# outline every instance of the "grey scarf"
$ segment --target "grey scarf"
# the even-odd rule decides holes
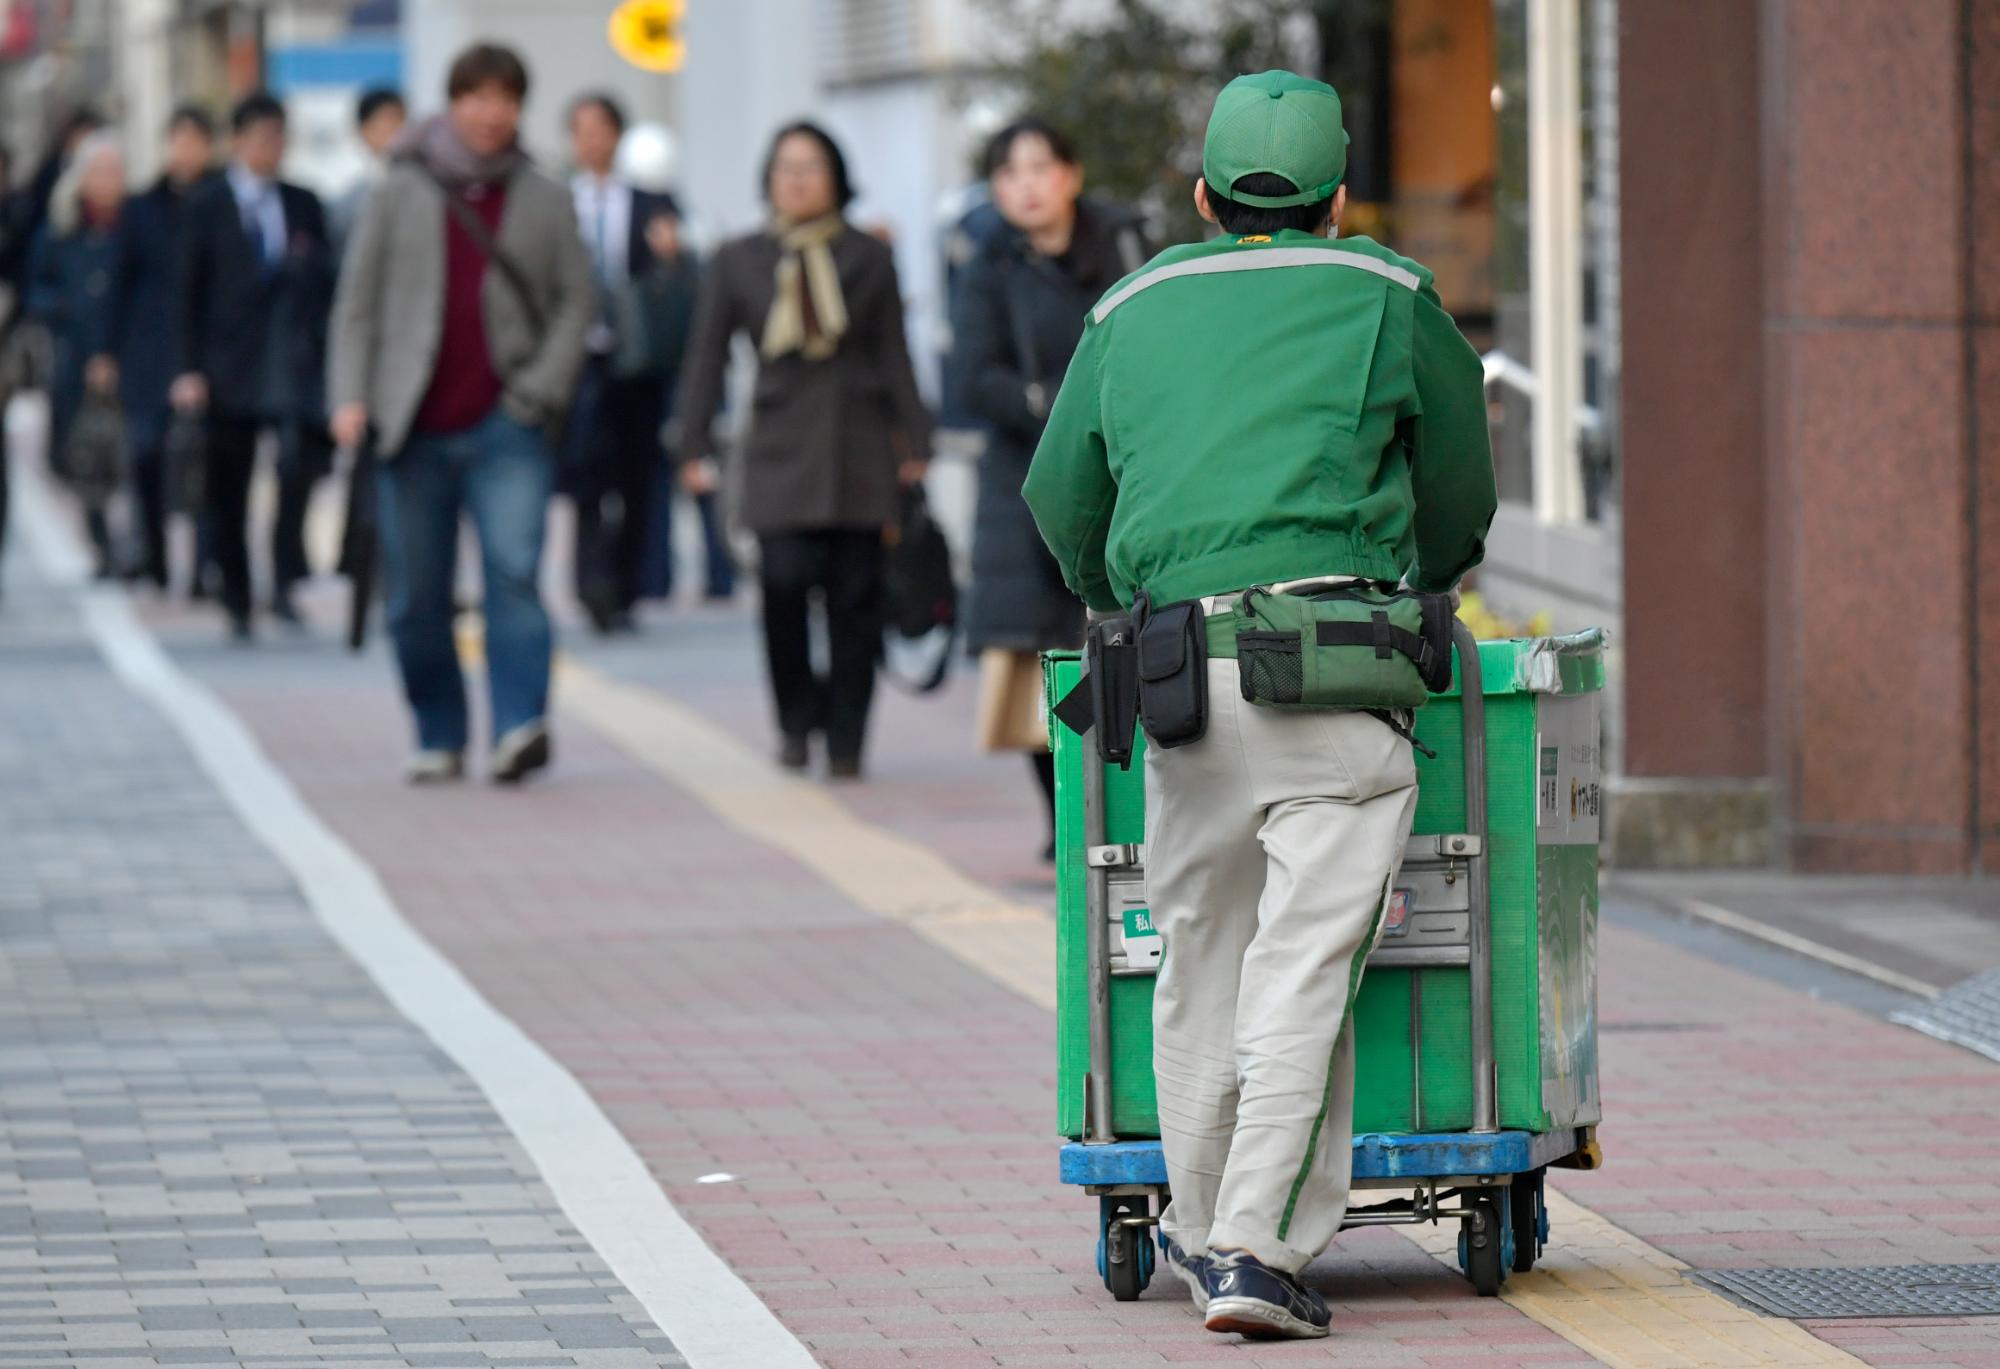
[[[435,114],[414,124],[399,139],[392,155],[397,160],[414,161],[444,185],[457,189],[474,185],[499,183],[508,180],[528,159],[517,142],[491,156],[481,156],[471,151],[452,127],[446,114]]]

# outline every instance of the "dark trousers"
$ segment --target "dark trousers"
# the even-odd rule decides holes
[[[587,365],[572,414],[571,483],[576,510],[575,583],[578,596],[596,618],[629,611],[642,596],[657,480],[665,459],[660,437],[665,401],[664,384],[657,378],[620,379],[612,375],[604,359],[593,357]]]
[[[652,530],[647,542],[643,598],[671,598],[677,572],[674,538],[675,499],[679,492],[679,473],[671,465],[661,471],[655,483],[652,516]],[[709,598],[728,598],[734,593],[736,573],[717,495],[711,492],[693,497],[700,523],[704,549],[703,559],[704,593]]]
[[[4,563],[4,555],[10,518],[11,486],[10,466],[11,452],[4,430],[4,425],[0,425],[0,563]],[[0,411],[5,411],[1,405]]]
[[[768,665],[781,731],[792,738],[824,730],[832,758],[859,760],[864,744],[882,632],[883,558],[881,531],[836,529],[768,535],[761,539],[762,616]],[[829,671],[819,677],[811,660],[810,612],[815,591],[823,598],[829,644]]]
[[[135,437],[131,444],[131,478],[136,539],[136,570],[144,578],[164,590],[169,580],[166,533],[168,513],[168,475],[164,439]]]
[[[259,435],[268,424],[259,418],[212,414],[208,427],[207,499],[214,558],[222,577],[222,604],[234,620],[248,619],[252,600],[252,581],[248,547],[248,505]],[[279,439],[278,503],[270,547],[275,598],[286,595],[294,583],[310,574],[302,533],[314,483],[325,470],[328,443],[320,425],[304,420],[289,420],[276,425]]]

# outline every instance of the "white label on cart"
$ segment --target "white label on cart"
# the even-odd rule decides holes
[[[1144,907],[1128,907],[1123,912],[1123,946],[1128,967],[1134,970],[1147,969],[1157,970],[1162,958],[1163,942],[1152,923],[1150,911]]]
[[[1545,696],[1539,699],[1535,776],[1537,803],[1537,845],[1593,845],[1599,843],[1602,799],[1600,695],[1594,692],[1572,696]]]

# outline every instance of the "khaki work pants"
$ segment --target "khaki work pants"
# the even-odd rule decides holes
[[[1161,1129],[1172,1199],[1161,1225],[1190,1254],[1222,1247],[1244,1247],[1270,1266],[1297,1273],[1330,1243],[1344,1220],[1351,1177],[1354,1044],[1345,1026],[1413,821],[1417,794],[1411,745],[1366,713],[1278,711],[1242,700],[1235,659],[1209,661],[1209,723],[1204,739],[1176,750],[1149,749],[1146,760],[1148,898],[1165,947],[1154,998],[1154,1050]]]

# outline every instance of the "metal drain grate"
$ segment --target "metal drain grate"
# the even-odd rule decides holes
[[[1700,1271],[1696,1278],[1777,1316],[1792,1319],[1904,1317],[1949,1317],[2000,1315],[2000,1264],[1928,1265],[1867,1268],[1813,1268],[1714,1270]]]
[[[2000,1061],[2000,969],[1961,981],[1921,1007],[1894,1012],[1891,1020],[1934,1037],[1966,1048]]]

